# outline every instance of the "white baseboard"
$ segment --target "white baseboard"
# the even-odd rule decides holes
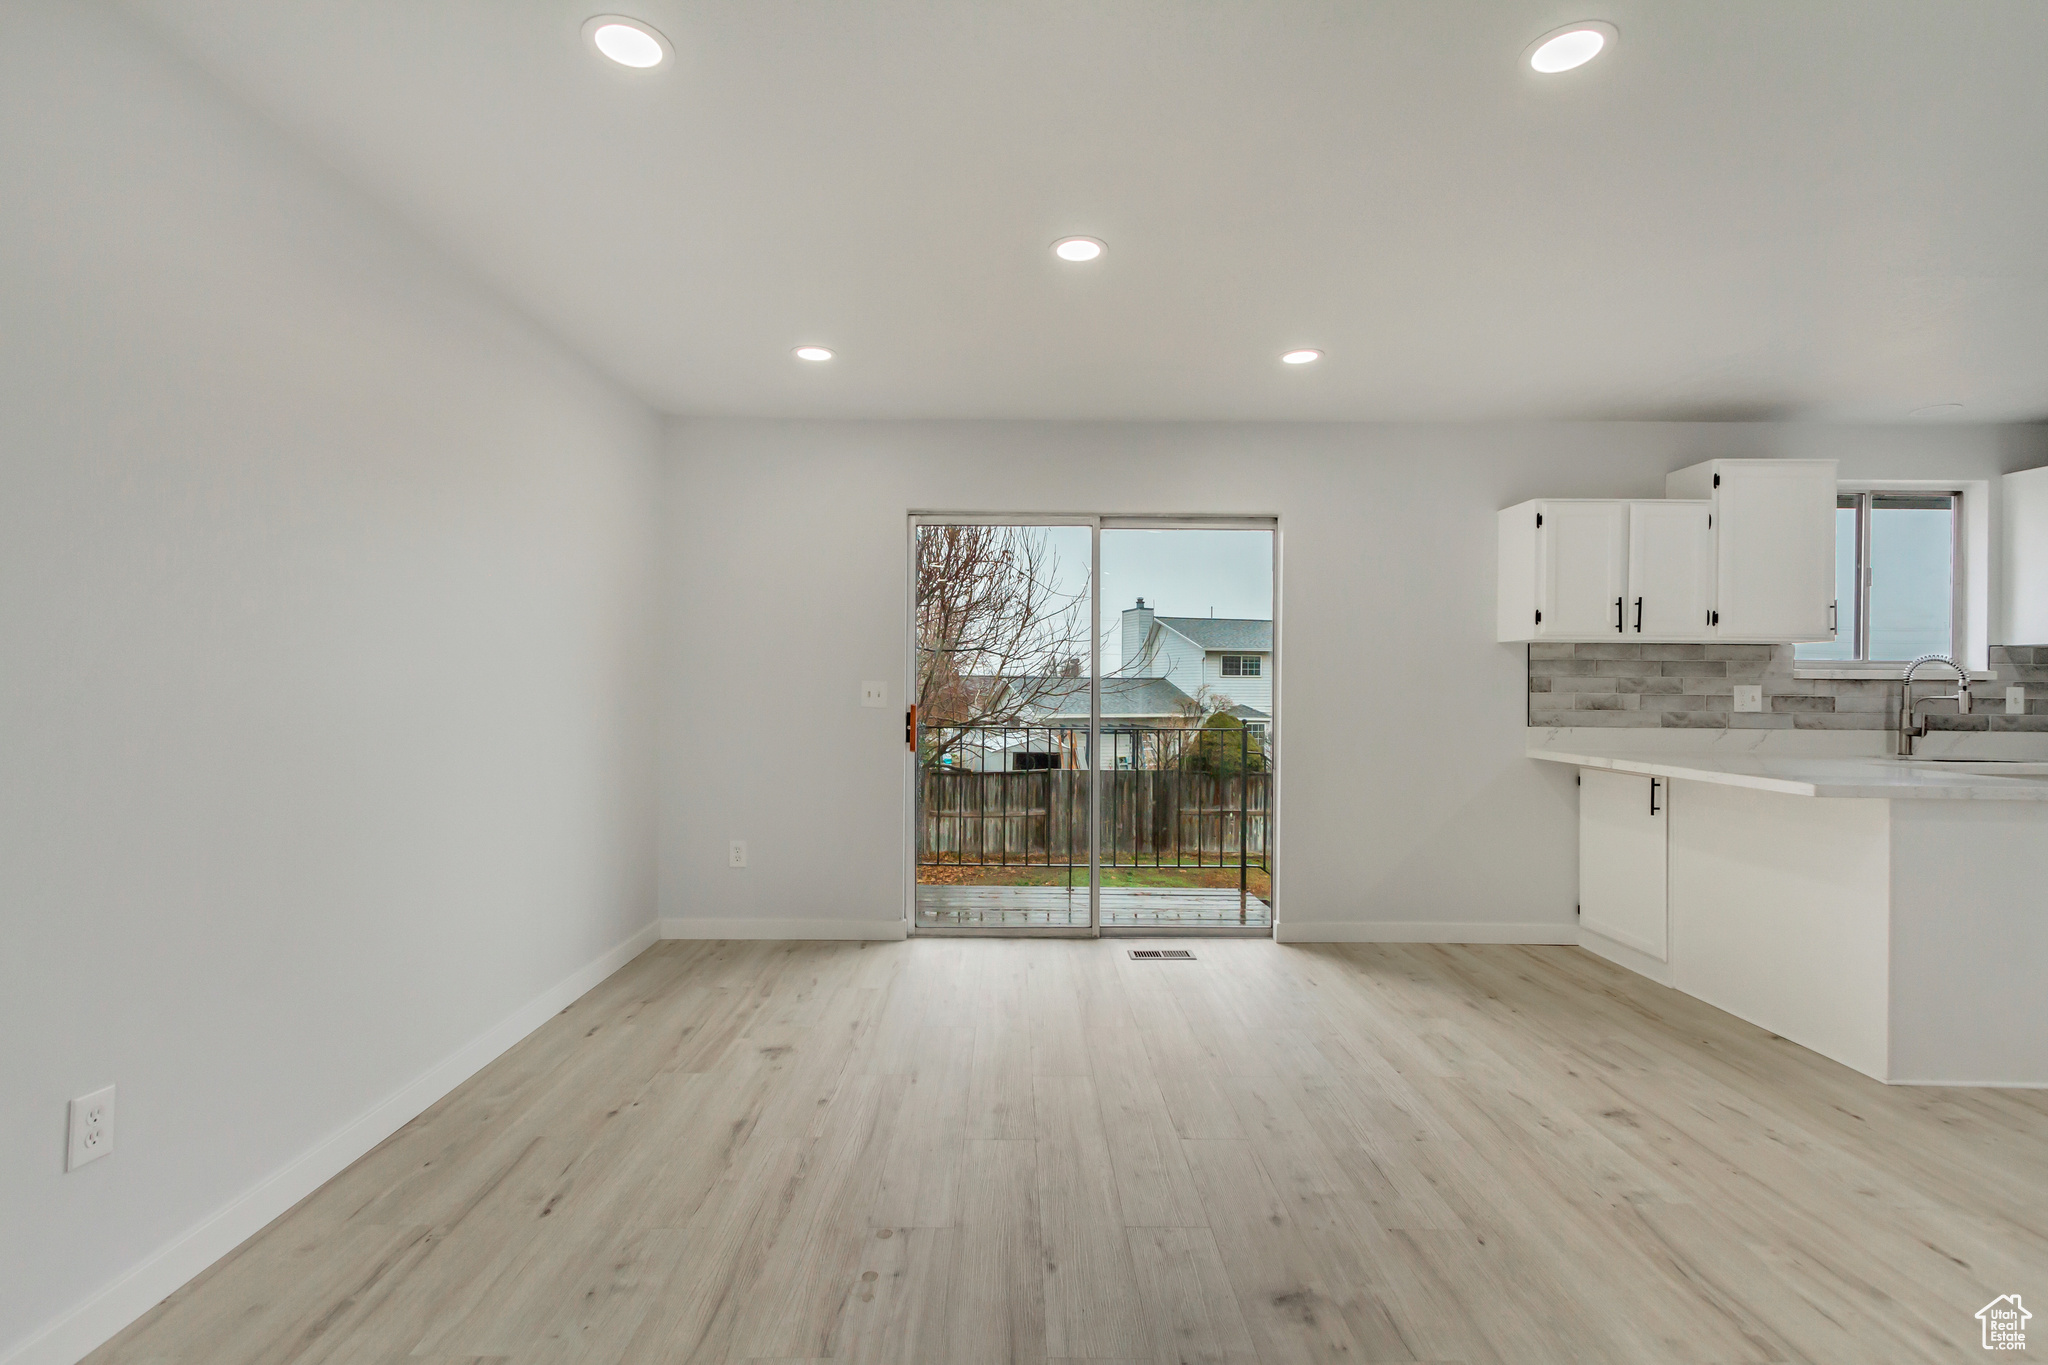
[[[652,923],[532,1000],[331,1135],[212,1214],[93,1295],[62,1314],[0,1356],[0,1365],[72,1365],[341,1171],[649,947],[658,937],[658,925]]]
[[[1674,987],[1675,975],[1673,966],[1668,959],[1661,961],[1633,947],[1620,943],[1582,925],[1579,930],[1577,942],[1582,949],[1667,987]]]
[[[1576,945],[1579,933],[1573,924],[1550,925],[1507,922],[1437,922],[1433,921],[1305,922],[1283,919],[1276,927],[1275,938],[1282,943],[1314,943],[1551,944]]]
[[[907,937],[907,927],[903,919],[871,920],[768,918],[720,918],[678,917],[659,920],[660,937],[664,939],[791,940],[851,940],[874,941],[899,940]]]

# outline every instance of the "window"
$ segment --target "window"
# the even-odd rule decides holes
[[[1836,515],[1837,640],[1795,646],[1797,660],[1901,662],[1929,653],[1956,655],[1958,518],[1960,493],[1870,492],[1839,494]]]
[[[1222,677],[1259,677],[1261,673],[1261,660],[1259,656],[1224,655],[1222,659]]]

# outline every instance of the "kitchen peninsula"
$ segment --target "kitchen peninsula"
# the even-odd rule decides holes
[[[1580,775],[1580,939],[1582,946],[1882,1081],[1925,1084],[2048,1085],[2048,762],[1951,762],[1750,752],[1661,752],[1552,731],[1532,734],[1530,758],[1577,767]]]

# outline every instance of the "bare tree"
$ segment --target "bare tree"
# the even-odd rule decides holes
[[[963,742],[958,726],[1016,725],[1086,686],[1080,681],[1088,643],[1086,584],[1071,591],[1062,584],[1058,557],[1043,529],[979,525],[941,525],[919,528],[916,619],[919,720],[931,727],[922,757],[932,765]]]
[[[1176,703],[1182,728],[1199,728],[1205,725],[1216,715],[1232,711],[1237,704],[1234,700],[1208,684],[1198,685],[1194,693]]]

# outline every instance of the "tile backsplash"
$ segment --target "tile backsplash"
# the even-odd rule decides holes
[[[1529,725],[1552,727],[1883,730],[1897,725],[1898,680],[1795,678],[1792,646],[1725,644],[1537,643],[1528,646]],[[1993,647],[1988,661],[1997,679],[1973,684],[1976,711],[1968,716],[1933,714],[1930,728],[2001,731],[2048,731],[2048,647]],[[1763,710],[1759,713],[1735,713],[1732,688],[1744,683],[1763,686]],[[1920,695],[1954,689],[1947,671],[1930,665],[1915,680],[1929,684]],[[2014,684],[2027,688],[2027,714],[2013,717],[2004,713],[2005,689]]]

